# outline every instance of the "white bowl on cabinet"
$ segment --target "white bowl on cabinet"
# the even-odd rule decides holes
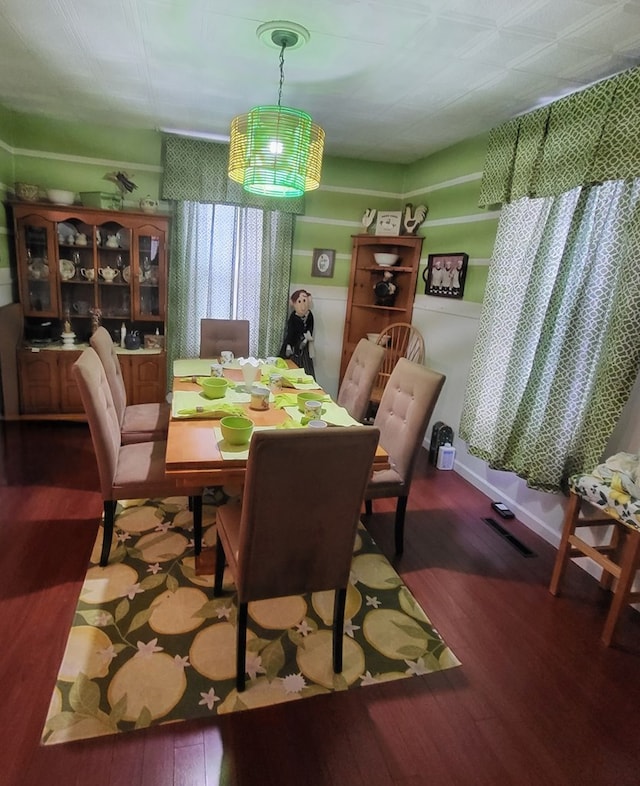
[[[75,200],[75,192],[58,189],[47,189],[47,196],[48,200],[55,204],[64,205],[72,205]]]
[[[382,267],[388,267],[392,266],[396,264],[400,258],[399,254],[377,252],[379,253],[374,253],[374,258],[377,264]]]

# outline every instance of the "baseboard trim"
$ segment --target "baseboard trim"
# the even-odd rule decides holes
[[[519,505],[516,501],[505,496],[504,491],[495,486],[487,481],[466,465],[456,459],[454,466],[455,471],[490,498],[494,500],[501,500],[511,509],[519,520],[535,533],[552,545],[557,548],[559,544],[560,534],[551,528],[541,519],[533,515],[525,508]]]

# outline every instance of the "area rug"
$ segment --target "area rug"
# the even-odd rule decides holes
[[[215,543],[215,505],[204,505],[204,554],[195,562],[191,516],[184,497],[153,500],[135,500],[119,503],[110,563],[105,569],[98,566],[102,529],[98,533],[56,682],[42,738],[45,745],[125,732],[160,724],[239,711],[431,673],[461,665],[362,525],[358,528],[346,605],[343,673],[333,674],[331,657],[333,592],[323,592],[249,604],[249,621],[246,690],[240,694],[235,690],[235,639],[236,601],[230,576],[225,576],[225,594],[218,599],[212,595],[211,550]]]

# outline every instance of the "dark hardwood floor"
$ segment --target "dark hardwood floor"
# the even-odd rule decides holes
[[[574,565],[570,567],[563,595],[554,599],[547,591],[555,550],[516,521],[504,525],[537,555],[527,559],[481,520],[492,515],[488,499],[453,472],[434,471],[423,455],[409,503],[404,557],[393,563],[463,665],[445,672],[228,716],[51,747],[39,746],[41,730],[101,510],[96,468],[87,429],[83,424],[0,423],[0,696],[0,785],[5,786],[183,786],[317,784],[336,786],[545,785],[638,786],[640,776],[640,614],[626,610],[616,646],[606,650],[598,641],[608,602],[594,580]],[[378,501],[368,525],[385,554],[392,556],[392,502]]]

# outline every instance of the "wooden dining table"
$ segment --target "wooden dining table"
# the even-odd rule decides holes
[[[174,412],[170,420],[168,432],[166,454],[166,474],[183,481],[185,485],[201,484],[207,486],[243,483],[246,471],[248,450],[240,450],[236,456],[221,450],[215,433],[220,424],[218,419],[202,417],[177,417]],[[179,390],[199,394],[203,388],[196,381],[199,377],[206,376],[212,361],[200,359],[182,359],[174,363],[173,390],[175,395]],[[246,401],[238,401],[237,406],[242,408],[257,428],[276,428],[292,418],[285,409],[276,407],[271,400],[268,410],[254,410],[249,408],[249,395]],[[232,382],[242,384],[243,376],[241,368],[235,362],[224,368],[224,376]],[[374,460],[374,470],[389,468],[388,453],[378,446]],[[203,405],[212,405],[216,403],[203,398]],[[283,392],[295,393],[294,389],[284,387]],[[323,389],[317,388],[319,395],[327,395]],[[296,369],[295,365],[289,363],[290,369]],[[195,373],[189,374],[191,368]]]

